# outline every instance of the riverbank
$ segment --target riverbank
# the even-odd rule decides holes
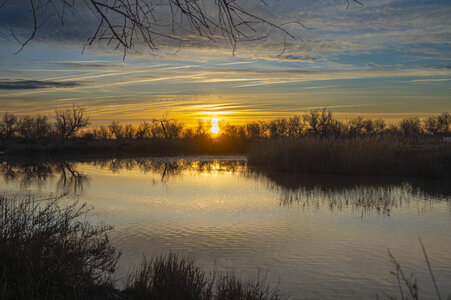
[[[451,143],[445,144],[433,139],[426,139],[418,140],[396,136],[373,136],[361,138],[323,138],[301,137],[259,138],[219,137],[215,139],[210,137],[200,138],[153,139],[131,140],[96,140],[74,139],[56,142],[28,143],[19,141],[4,146],[3,158],[39,158],[82,159],[86,158],[99,159],[137,157],[152,157],[190,155],[246,155],[250,165],[267,169],[312,174],[403,176],[407,176],[423,178],[451,178]]]

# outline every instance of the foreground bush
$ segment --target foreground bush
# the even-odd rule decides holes
[[[93,226],[79,218],[86,214],[86,208],[75,204],[62,208],[57,204],[57,200],[53,200],[48,203],[40,203],[31,199],[10,199],[0,196],[0,299],[77,299],[96,293],[102,289],[111,286],[111,275],[115,268],[118,256],[116,250],[110,245],[106,232],[111,228],[104,226]]]
[[[86,220],[87,207],[74,204],[62,208],[58,203],[58,199],[37,201],[30,198],[22,199],[10,199],[0,195],[0,299],[4,300],[15,299],[162,299],[281,299],[278,289],[272,289],[262,280],[242,281],[232,274],[217,277],[213,274],[208,274],[195,264],[193,259],[180,257],[173,253],[150,260],[145,259],[136,271],[128,276],[126,287],[122,290],[117,289],[112,278],[119,255],[116,249],[109,242],[107,232],[111,227],[100,225],[91,225]]]

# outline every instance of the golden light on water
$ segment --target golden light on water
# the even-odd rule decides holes
[[[218,118],[212,118],[211,123],[212,125],[210,129],[210,132],[215,135],[219,133],[220,129],[218,123]]]

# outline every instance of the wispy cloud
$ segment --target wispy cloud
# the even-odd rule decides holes
[[[69,88],[82,85],[80,82],[70,81],[63,82],[53,81],[29,80],[0,80],[0,90],[31,90],[35,89],[58,88]]]

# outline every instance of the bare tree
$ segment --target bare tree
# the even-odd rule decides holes
[[[246,136],[246,130],[245,126],[235,125],[231,124],[227,122],[227,123],[220,124],[221,132],[222,135],[228,137],[238,138],[239,137],[241,138]]]
[[[27,140],[36,141],[46,137],[49,135],[51,129],[51,125],[48,120],[47,116],[38,116],[34,117],[30,116],[25,116],[18,121],[17,130],[21,136]]]
[[[283,136],[286,136],[288,133],[288,123],[287,119],[283,118],[282,119],[278,119],[272,120],[267,123],[267,128],[269,132],[271,138],[275,138]]]
[[[448,134],[451,123],[451,115],[447,112],[445,112],[437,116],[431,116],[424,120],[424,126],[425,131],[431,134]]]
[[[261,137],[264,135],[264,129],[265,125],[260,122],[257,122],[253,121],[246,124],[246,134],[247,136],[252,138]]]
[[[0,121],[0,137],[5,140],[8,140],[13,135],[16,130],[17,123],[17,119],[15,115],[5,112],[2,117]]]
[[[385,120],[381,119],[376,119],[374,122],[374,130],[376,134],[380,134],[383,133],[387,126]]]
[[[448,134],[450,128],[451,122],[451,114],[447,113],[449,112],[445,112],[443,113],[437,117],[437,121],[441,132],[445,134]]]
[[[412,118],[408,118],[401,120],[400,125],[400,129],[403,135],[406,136],[417,137],[421,132],[422,131],[420,119],[417,117],[410,117]]]
[[[109,130],[111,133],[111,137],[115,136],[113,137],[116,139],[123,139],[125,136],[125,131],[123,125],[116,121],[112,121],[112,123],[108,126]]]
[[[329,135],[331,133],[333,124],[334,122],[334,118],[332,112],[327,110],[326,106],[325,108],[321,109],[320,112],[319,125],[321,137],[325,137]]]
[[[308,131],[311,135],[316,136],[319,134],[320,130],[320,113],[317,111],[313,110],[308,113],[303,115],[303,118],[306,125],[308,125]]]
[[[145,122],[141,122],[137,129],[136,134],[136,138],[142,139],[145,138],[149,138],[151,135],[151,124],[147,122],[143,121]]]
[[[363,130],[365,126],[363,117],[361,116],[357,116],[356,118],[351,120],[348,122],[349,134],[354,137],[360,136],[363,134],[364,130]]]
[[[288,119],[288,135],[291,136],[298,137],[302,135],[303,130],[305,126],[305,122],[304,121],[299,115],[296,115]]]
[[[155,119],[153,120],[153,124],[152,133],[153,137],[162,137],[166,139],[169,139],[178,137],[182,134],[183,124],[173,119],[168,119],[165,117],[161,118],[163,119]]]
[[[211,120],[198,120],[198,123],[196,127],[194,132],[194,136],[201,137],[208,137],[209,135],[210,129],[212,125],[212,124]]]
[[[275,24],[264,17],[258,15],[249,8],[253,3],[259,3],[264,6],[268,4],[263,0],[125,0],[29,0],[33,23],[33,28],[31,33],[25,41],[20,41],[13,32],[13,35],[22,46],[19,51],[33,39],[39,29],[51,15],[57,15],[60,19],[62,25],[67,17],[67,10],[80,10],[80,6],[87,7],[98,21],[96,30],[88,40],[88,46],[95,41],[105,41],[108,45],[112,44],[116,48],[123,47],[125,56],[127,49],[132,49],[137,41],[143,42],[153,50],[157,50],[162,38],[173,40],[181,44],[194,35],[212,40],[225,39],[229,41],[234,51],[238,42],[262,39],[264,36],[263,32],[259,35],[259,25],[263,24],[273,28],[285,36],[285,41],[283,47],[285,49],[287,37],[295,40],[295,36],[286,29],[286,25],[295,24],[306,28],[302,23],[295,21],[282,24]],[[357,0],[347,0],[349,7],[350,1],[363,5]],[[4,4],[15,0],[4,0]]]
[[[135,128],[130,124],[126,124],[124,128],[124,135],[126,139],[134,139],[136,135],[136,128]]]
[[[434,135],[439,133],[440,131],[440,127],[438,122],[438,118],[436,116],[433,116],[429,117],[423,121],[424,125],[423,124],[424,129],[426,132]]]
[[[72,137],[81,129],[86,127],[89,123],[89,119],[86,115],[85,109],[73,105],[71,108],[59,109],[55,109],[55,121],[56,119],[55,128],[57,133],[61,138],[67,139]]]
[[[97,133],[98,139],[103,139],[103,140],[107,139],[111,139],[112,135],[111,130],[110,132],[109,128],[102,126],[101,125]]]
[[[328,111],[326,107],[321,109],[311,110],[308,114],[303,115],[304,123],[308,125],[307,132],[316,137],[324,137],[333,132],[334,130],[334,118],[332,112]]]

